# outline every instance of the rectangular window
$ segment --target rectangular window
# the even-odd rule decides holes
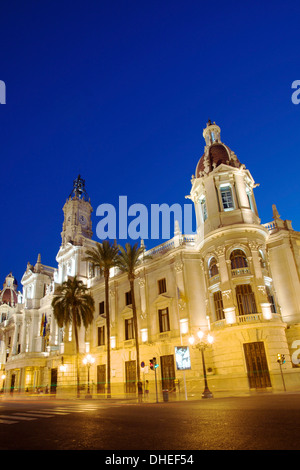
[[[277,313],[276,309],[276,305],[274,297],[272,292],[269,286],[266,286],[266,290],[269,302],[271,305],[270,304],[271,312],[273,313]]]
[[[224,313],[223,306],[223,302],[222,295],[221,291],[218,291],[213,294],[213,295],[215,310],[216,316],[216,320],[221,320],[225,318]]]
[[[240,285],[236,286],[236,292],[239,314],[240,315],[246,315],[254,313],[258,312],[257,311],[256,303],[254,294],[250,285],[251,284],[243,284],[245,285]]]
[[[168,331],[170,331],[169,314],[168,308],[163,308],[165,309],[161,309],[158,311],[159,315],[159,325],[160,333]]]
[[[203,222],[207,219],[207,211],[206,200],[204,196],[202,196],[199,200]]]
[[[167,291],[166,286],[166,279],[164,278],[159,280],[158,281],[158,290],[159,294],[165,293]]]
[[[99,303],[99,315],[101,315],[105,314],[105,305],[104,301],[103,301]]]
[[[125,293],[125,299],[126,305],[130,305],[132,304],[132,300],[131,291],[129,291]]]
[[[101,326],[103,327],[98,327],[98,346],[106,345],[105,344],[105,326]]]
[[[134,331],[133,318],[130,318],[125,320],[125,340],[135,339],[134,338]]]
[[[246,187],[246,192],[247,196],[250,209],[254,212],[253,202],[252,201],[252,196],[250,190],[247,188]]]
[[[220,188],[221,198],[223,206],[224,211],[234,209],[234,203],[233,199],[232,190],[230,186],[229,185],[227,186],[221,186]]]

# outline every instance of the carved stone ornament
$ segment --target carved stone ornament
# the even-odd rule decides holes
[[[178,260],[179,261],[175,261],[174,268],[177,273],[182,272],[183,268],[183,264],[182,262]]]
[[[226,300],[229,300],[231,295],[231,289],[228,290],[224,291],[223,290],[222,294]]]

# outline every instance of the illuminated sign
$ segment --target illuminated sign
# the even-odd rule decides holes
[[[175,347],[175,352],[176,366],[177,370],[184,370],[191,369],[191,364],[189,347],[187,346],[178,346],[180,347]]]

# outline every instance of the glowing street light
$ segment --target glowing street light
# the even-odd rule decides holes
[[[203,368],[203,373],[205,386],[204,390],[202,394],[202,398],[213,398],[213,394],[211,392],[208,387],[206,371],[204,354],[204,350],[210,345],[213,343],[214,339],[210,334],[205,335],[203,331],[199,329],[196,339],[194,335],[189,338],[189,343],[201,351]]]
[[[88,371],[88,388],[86,398],[91,398],[90,389],[90,384],[89,386],[90,378],[90,369],[91,365],[95,362],[95,358],[89,354],[87,354],[83,360],[83,364],[86,365],[87,365]]]

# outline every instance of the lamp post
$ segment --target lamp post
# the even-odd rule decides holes
[[[91,365],[95,362],[94,356],[93,358],[90,354],[87,354],[85,358],[83,360],[83,364],[86,365],[87,365],[88,373],[88,388],[86,398],[92,398],[92,396],[90,393],[90,384],[89,386],[90,378],[90,369]]]
[[[205,362],[204,351],[207,347],[213,343],[214,339],[210,334],[205,335],[204,332],[199,329],[197,333],[197,337],[191,336],[189,339],[190,344],[195,346],[195,347],[201,351],[202,360],[203,368],[204,383],[205,385],[204,390],[202,394],[202,398],[213,398],[213,394],[211,392],[208,387],[206,371]]]

